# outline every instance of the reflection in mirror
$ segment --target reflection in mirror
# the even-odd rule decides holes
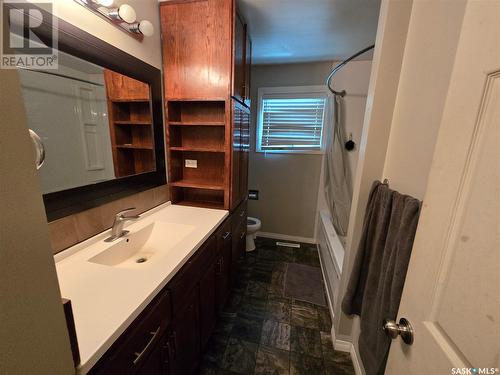
[[[150,95],[150,90],[147,84],[59,51],[58,69],[38,71],[23,69],[19,70],[28,124],[41,138],[45,148],[46,157],[44,165],[39,171],[43,194],[50,193],[147,172],[155,171],[155,157]]]

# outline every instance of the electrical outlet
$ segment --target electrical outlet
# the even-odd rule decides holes
[[[185,159],[185,167],[188,168],[197,168],[197,160],[189,159]]]

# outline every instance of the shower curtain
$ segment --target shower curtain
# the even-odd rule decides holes
[[[352,196],[351,175],[350,169],[347,158],[347,152],[344,146],[347,139],[346,135],[344,118],[342,109],[343,103],[343,98],[335,94],[330,105],[333,109],[333,123],[327,139],[327,145],[325,159],[325,196],[332,216],[334,228],[339,236],[346,236],[349,220]]]

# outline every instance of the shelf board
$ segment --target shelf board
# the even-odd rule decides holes
[[[149,150],[153,150],[153,146],[149,145],[141,145],[125,144],[121,144],[123,145],[118,145],[114,146],[117,148],[124,149],[132,149]]]
[[[151,125],[152,123],[151,121],[135,120],[114,120],[113,122],[118,125]]]
[[[211,190],[221,190],[221,191],[225,190],[223,184],[211,184],[205,183],[186,180],[178,180],[180,181],[170,182],[169,185],[174,187],[189,188],[193,188]]]
[[[224,209],[224,205],[223,202],[202,201],[186,200],[180,200],[182,201],[173,202],[174,205],[181,205],[186,206],[199,207],[217,209]]]
[[[174,147],[176,146],[168,148],[172,151],[201,152],[210,152],[219,153],[223,153],[226,151],[222,148],[218,148],[196,147]]]
[[[190,121],[186,122],[178,121],[168,121],[169,125],[174,126],[225,126],[225,122],[223,121]]]
[[[110,99],[111,102],[120,103],[134,102],[135,103],[149,103],[150,101],[150,99]]]

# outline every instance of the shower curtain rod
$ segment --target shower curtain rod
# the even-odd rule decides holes
[[[41,70],[29,68],[19,66],[16,68],[20,69],[33,72],[50,75],[68,79],[90,84],[97,86],[104,87],[104,84],[99,83],[79,78],[66,75],[59,73],[54,72],[45,70]]]
[[[349,62],[364,53],[374,48],[375,44],[372,45],[367,47],[361,50],[340,63],[336,66],[333,69],[330,73],[326,80],[326,84],[329,90],[335,95],[341,95],[339,96],[343,97],[347,94],[345,90],[340,91],[336,91],[330,86],[331,82],[331,80],[337,71],[340,69]]]

